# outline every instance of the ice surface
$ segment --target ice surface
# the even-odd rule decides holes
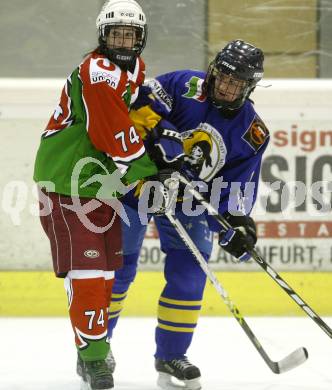
[[[299,367],[289,372],[279,375],[273,374],[253,347],[240,327],[233,318],[211,318],[201,317],[192,345],[188,353],[190,360],[201,368],[203,390],[332,390],[332,341],[310,318],[248,318],[247,322],[273,360],[279,360],[300,346],[306,347],[309,352],[309,360]],[[1,349],[0,372],[0,390],[79,390],[79,379],[75,373],[76,355],[71,328],[68,319],[62,318],[49,319],[42,318],[38,319],[2,318],[0,322],[0,341]],[[157,390],[156,375],[153,365],[154,341],[154,328],[157,321],[153,318],[121,318],[112,343],[112,347],[117,361],[117,365],[114,377],[115,381],[115,390]],[[326,322],[331,326],[332,318],[325,318]]]

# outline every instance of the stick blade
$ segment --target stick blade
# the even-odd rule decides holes
[[[283,373],[288,371],[304,363],[308,358],[308,352],[305,347],[301,347],[296,350],[290,354],[280,361],[276,362],[276,366],[274,372],[277,373]]]

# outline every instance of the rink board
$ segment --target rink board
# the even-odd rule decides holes
[[[264,81],[264,86],[271,85],[271,88],[257,88],[253,95],[259,114],[265,122],[270,131],[270,142],[262,160],[260,186],[253,215],[258,227],[258,248],[268,263],[277,270],[286,272],[301,271],[332,271],[332,209],[331,205],[332,161],[331,149],[332,143],[331,113],[332,109],[332,79],[273,79]],[[0,131],[2,135],[2,144],[0,186],[0,272],[6,270],[29,271],[51,270],[51,260],[50,247],[39,221],[37,193],[32,177],[35,154],[40,142],[40,135],[56,105],[64,80],[56,79],[0,79],[0,104],[1,110]],[[141,253],[140,265],[143,270],[162,271],[162,253],[158,250],[159,240],[152,230]],[[238,271],[238,264],[215,249],[210,263],[214,271]],[[255,262],[248,262],[240,269],[247,272],[260,270]]]
[[[67,316],[67,310],[66,295],[63,286],[63,280],[55,278],[52,272],[11,272],[0,272],[0,316]],[[242,314],[257,316],[273,315],[280,316],[300,316],[305,314],[277,284],[264,272],[215,272],[222,285],[228,292],[231,299],[238,307]],[[280,274],[290,285],[319,315],[332,316],[331,290],[332,286],[332,272],[284,272]],[[123,314],[129,316],[152,316],[156,314],[158,298],[164,284],[163,274],[159,272],[139,272],[136,279],[128,295]],[[212,286],[208,284],[205,292],[202,315],[217,316],[229,315],[229,311],[218,294]]]

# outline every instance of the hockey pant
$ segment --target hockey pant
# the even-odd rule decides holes
[[[157,347],[155,357],[166,360],[170,360],[184,355],[191,343],[194,331],[196,327],[201,307],[206,278],[204,273],[173,227],[165,216],[155,217],[155,221],[160,237],[161,249],[166,255],[164,272],[166,283],[159,299],[158,310],[158,324],[155,334],[156,343]],[[146,227],[141,225],[137,213],[134,209],[125,206],[130,222],[130,228],[123,224],[124,267],[116,271],[109,316],[108,337],[111,337],[122,309],[130,285],[136,275],[138,259],[143,240]],[[189,217],[179,212],[177,216],[190,235],[204,257],[207,261],[212,251],[212,236],[204,216]]]
[[[108,308],[111,300],[113,281],[114,283],[114,271],[88,270],[74,270],[67,273],[65,280],[65,287],[68,299],[69,314],[72,326],[75,336],[75,343],[78,351],[81,357],[84,361],[92,361],[105,359],[109,350],[109,344],[107,340],[108,314]]]

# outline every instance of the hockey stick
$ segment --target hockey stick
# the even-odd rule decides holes
[[[223,300],[248,337],[271,370],[276,374],[279,374],[290,370],[305,362],[308,357],[308,351],[304,348],[299,348],[278,362],[272,361],[256,337],[243,317],[239,310],[229,297],[227,291],[225,291],[200,252],[183,226],[180,221],[169,212],[165,214],[180,236],[185,244],[195,257],[200,266]]]
[[[296,303],[331,339],[332,337],[332,330],[312,308],[291,288],[288,284],[271,266],[267,264],[263,257],[259,255],[255,248],[250,253],[253,258],[263,269]],[[190,182],[184,177],[177,172],[172,178],[179,180],[182,184],[186,185],[186,187],[196,200],[202,204],[207,210],[220,224],[225,230],[231,229],[231,226],[206,199],[202,196],[200,192],[196,191]]]

